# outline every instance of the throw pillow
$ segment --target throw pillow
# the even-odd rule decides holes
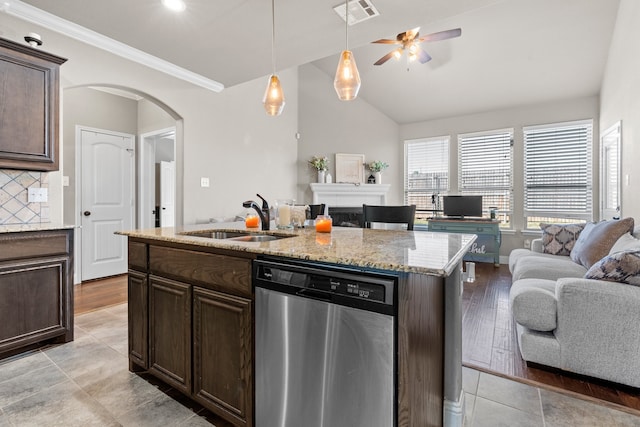
[[[634,227],[634,219],[629,217],[621,220],[609,220],[596,223],[588,223],[580,234],[570,254],[572,260],[588,269],[594,264],[606,256],[619,238],[623,235],[632,231]]]
[[[619,282],[633,285],[640,286],[640,250],[632,250],[628,251],[618,252],[607,256],[593,265],[585,274],[585,278],[592,279]]]
[[[540,223],[540,227],[542,231],[542,237],[543,253],[568,256],[573,248],[575,243],[586,224],[556,224]]]
[[[634,250],[640,250],[640,240],[636,238],[631,234],[628,233],[621,236],[616,242],[610,250],[609,255],[611,255],[618,252]]]

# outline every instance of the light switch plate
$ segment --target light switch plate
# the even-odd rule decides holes
[[[201,177],[201,187],[208,187],[210,186],[210,182],[208,177]]]
[[[48,188],[32,187],[28,187],[28,203],[47,202],[48,200]]]

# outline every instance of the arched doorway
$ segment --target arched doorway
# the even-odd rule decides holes
[[[139,228],[140,188],[141,177],[156,173],[152,164],[140,162],[142,134],[170,128],[173,132],[175,172],[174,185],[175,190],[174,216],[176,224],[182,224],[183,219],[182,202],[182,120],[175,111],[151,96],[134,89],[105,85],[94,84],[85,86],[65,88],[63,94],[63,213],[65,223],[76,224],[76,266],[75,283],[100,277],[126,273],[126,239],[111,232],[109,227]],[[83,178],[89,180],[83,170],[91,169],[90,161],[82,160],[82,142],[78,135],[83,127],[110,133],[132,135],[135,142],[133,148],[122,147],[123,150],[131,150],[132,168],[128,184],[132,189],[132,196],[129,205],[132,220],[128,223],[109,218],[98,237],[106,240],[85,239],[88,233],[94,233],[96,227],[85,226],[85,214],[91,211],[83,206],[87,204],[83,199]],[[113,196],[116,192],[107,181],[102,187]],[[92,262],[102,267],[92,272]],[[108,177],[108,165],[100,175]],[[112,203],[114,197],[110,197],[106,204]],[[113,161],[119,156],[111,156],[109,161]],[[106,264],[114,265],[105,269]]]

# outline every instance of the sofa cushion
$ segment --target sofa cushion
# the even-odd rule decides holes
[[[619,238],[610,250],[609,255],[611,255],[617,252],[627,251],[632,250],[640,250],[640,239],[635,238],[632,234],[626,233]]]
[[[530,278],[553,280],[563,277],[573,277],[580,278],[584,277],[587,269],[581,265],[574,262],[567,256],[561,256],[529,252],[528,256],[521,255],[515,260],[512,272],[512,278],[513,282],[521,279]]]
[[[546,253],[556,255],[569,255],[575,243],[586,224],[558,224],[540,223],[540,227],[542,231],[542,238],[543,252]]]
[[[555,295],[555,290],[556,282],[551,280],[529,279],[523,279],[515,282],[512,286],[510,292],[510,303],[512,312],[517,323],[532,330],[539,331],[551,331],[555,329],[557,325],[557,305]]]
[[[632,217],[619,220],[613,220],[603,221],[596,223],[588,223],[580,234],[571,252],[570,256],[573,261],[582,265],[588,269],[594,264],[607,255],[613,246],[621,236],[632,231],[634,227],[634,221]]]
[[[640,286],[640,250],[627,251],[617,252],[607,256],[593,265],[586,273],[585,278],[625,283],[633,285]]]

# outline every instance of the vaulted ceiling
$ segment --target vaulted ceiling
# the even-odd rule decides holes
[[[370,0],[381,15],[349,27],[349,46],[354,53],[362,80],[360,96],[399,123],[404,123],[550,101],[598,94],[617,13],[618,0]],[[228,86],[236,85],[269,74],[271,70],[271,2],[267,0],[186,0],[187,10],[176,15],[162,7],[159,0],[120,0],[98,1],[76,0],[22,0],[26,3]],[[345,23],[333,10],[340,0],[276,0],[276,60],[278,70],[311,63],[333,76],[339,53],[345,46]],[[381,66],[373,66],[375,61],[390,50],[389,46],[369,43],[380,38],[395,38],[396,34],[420,26],[422,34],[462,27],[462,37],[422,45],[434,59],[425,64],[392,60]],[[18,0],[4,0],[9,4]]]

